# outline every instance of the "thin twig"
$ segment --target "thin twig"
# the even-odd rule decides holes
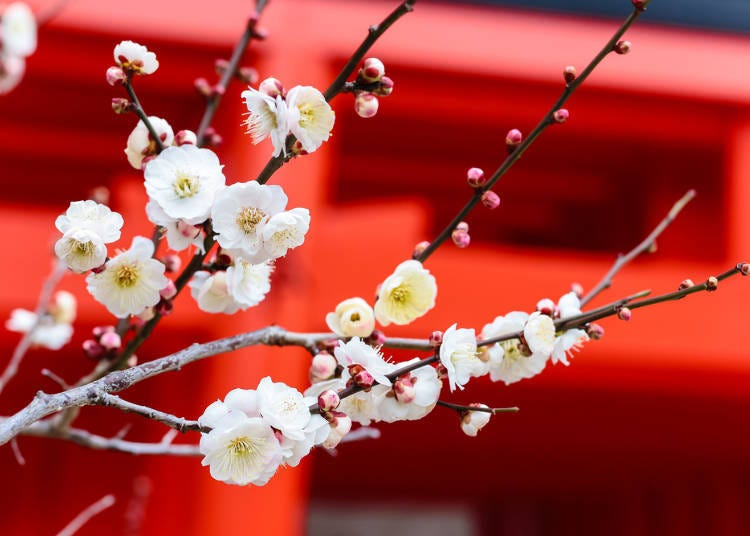
[[[676,218],[680,212],[695,196],[695,190],[691,189],[682,196],[673,206],[669,212],[664,218],[645,239],[625,255],[619,255],[613,265],[607,273],[580,301],[581,307],[585,305],[600,293],[611,286],[614,276],[627,264],[644,252],[650,249],[661,234]]]
[[[92,518],[115,504],[115,498],[113,494],[108,494],[86,508],[67,525],[63,530],[59,532],[57,536],[72,536]]]
[[[179,417],[145,406],[126,401],[117,396],[102,392],[98,394],[97,398],[95,401],[96,405],[113,407],[125,412],[137,414],[146,418],[160,422],[180,432],[195,431],[201,431],[201,427],[198,422]]]
[[[128,75],[126,80],[123,84],[130,98],[133,105],[132,111],[136,114],[146,127],[149,133],[151,138],[157,146],[157,154],[164,150],[165,148],[164,144],[144,110],[138,99],[132,84],[132,75]]]
[[[519,407],[500,407],[496,408],[461,405],[438,400],[436,404],[451,409],[461,413],[472,411],[490,413],[493,415],[501,413],[515,413],[519,412]]]
[[[10,443],[11,445],[11,449],[15,458],[17,463],[23,467],[26,463],[25,459],[22,454],[22,453],[18,444],[17,438],[13,438]]]

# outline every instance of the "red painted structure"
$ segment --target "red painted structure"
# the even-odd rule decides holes
[[[344,446],[336,459],[320,453],[301,468],[282,470],[266,488],[233,488],[214,482],[196,460],[129,457],[47,440],[20,439],[27,466],[17,466],[8,448],[0,450],[4,485],[0,527],[7,534],[47,534],[59,529],[80,510],[107,492],[115,492],[119,504],[92,522],[81,534],[119,533],[137,475],[151,478],[141,534],[301,533],[309,506],[408,508],[461,506],[482,534],[742,534],[749,522],[750,438],[748,424],[750,366],[745,312],[746,282],[733,278],[715,293],[636,312],[629,324],[610,320],[603,341],[589,344],[569,368],[550,367],[538,378],[508,388],[480,381],[450,400],[522,406],[520,415],[496,417],[475,441],[462,435],[452,414],[437,411],[422,422],[382,426],[383,439]],[[659,252],[627,268],[600,302],[642,289],[671,290],[686,276],[698,280],[746,259],[750,246],[750,113],[750,39],[640,25],[628,33],[635,46],[629,57],[610,57],[569,104],[571,121],[546,133],[497,188],[504,208],[471,215],[473,245],[466,251],[448,245],[427,263],[439,282],[438,308],[410,327],[388,330],[393,335],[422,335],[455,322],[479,328],[498,314],[532,307],[539,297],[559,297],[573,280],[591,287],[607,269],[616,253],[638,242],[689,187],[697,188],[699,196],[659,243]],[[307,244],[279,263],[272,293],[261,307],[233,317],[206,316],[185,297],[139,355],[148,360],[184,346],[274,322],[296,330],[322,330],[324,314],[349,295],[371,296],[376,286],[419,240],[432,237],[470,194],[462,178],[470,165],[492,170],[502,160],[504,133],[513,126],[528,132],[560,91],[563,65],[583,66],[613,31],[614,23],[426,3],[396,25],[374,48],[396,82],[396,90],[371,121],[355,117],[348,96],[336,98],[337,125],[332,141],[315,154],[287,165],[277,176],[295,206],[309,206],[314,219]],[[162,61],[158,74],[138,82],[139,95],[148,113],[168,118],[175,128],[195,128],[203,108],[191,88],[193,77],[210,75],[214,57],[224,55],[243,28],[248,2],[217,0],[207,13],[203,4],[134,0],[122,5],[78,0],[40,34],[40,45],[21,87],[0,101],[0,154],[4,186],[0,206],[8,239],[1,273],[0,316],[19,306],[31,308],[47,270],[55,215],[102,183],[113,189],[113,208],[126,216],[124,247],[134,234],[151,232],[142,218],[145,193],[121,152],[135,119],[111,115],[108,99],[119,94],[103,82],[113,44],[128,37],[148,45]],[[250,49],[249,63],[286,83],[325,87],[371,23],[381,19],[393,2],[289,1],[272,3],[263,19],[272,37]],[[123,397],[190,418],[234,386],[253,387],[264,374],[303,387],[308,363],[305,353],[290,349],[251,349],[200,363],[140,385]],[[57,389],[37,372],[45,366],[71,381],[91,367],[75,348],[104,317],[104,308],[83,298],[74,342],[59,353],[32,351],[0,401],[3,415],[25,404],[37,389]],[[218,151],[230,181],[252,179],[270,152],[270,144],[253,147],[241,129],[240,87],[232,87],[225,98],[216,125],[227,142]],[[90,409],[77,422],[101,434],[114,434],[131,422],[130,439],[159,440],[163,428],[103,409]],[[62,285],[84,298],[82,278],[69,276]],[[3,355],[9,355],[18,337],[2,331]]]

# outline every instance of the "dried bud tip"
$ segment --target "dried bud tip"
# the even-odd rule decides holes
[[[121,114],[129,112],[132,108],[131,102],[125,98],[117,97],[112,99],[111,103],[112,109],[116,114]]]
[[[420,241],[414,248],[413,253],[413,257],[417,257],[419,256],[429,247],[430,243],[429,241]]]
[[[492,210],[498,208],[501,203],[500,197],[494,192],[489,189],[482,194],[481,201],[483,205],[487,208]]]
[[[577,72],[575,66],[569,65],[571,66],[566,66],[563,72],[564,79],[567,84],[569,84],[575,80],[577,76]]]
[[[509,151],[522,143],[523,137],[521,131],[517,129],[511,129],[506,135],[505,143]]]
[[[376,115],[379,107],[379,101],[372,93],[362,92],[357,95],[354,101],[354,108],[357,115],[363,118],[370,118]]]
[[[713,291],[717,290],[718,286],[718,282],[719,282],[717,278],[713,276],[710,276],[706,281],[706,290],[709,291]]]
[[[750,275],[750,264],[746,263],[742,263],[738,265],[738,268],[740,272],[743,276]]]
[[[429,342],[430,346],[434,347],[438,347],[442,344],[443,336],[443,332],[438,330],[431,332],[429,339]]]
[[[686,279],[681,282],[679,286],[679,290],[683,290],[694,286],[694,282],[690,279]]]
[[[456,229],[452,233],[451,238],[455,245],[460,248],[465,248],[469,246],[470,242],[470,237],[468,232]]]
[[[553,113],[553,118],[555,122],[560,124],[564,123],[568,120],[569,116],[570,115],[568,110],[563,108],[558,110]]]
[[[652,254],[657,252],[658,250],[658,245],[656,241],[654,241],[650,243],[647,249],[647,253]]]
[[[260,84],[258,88],[259,92],[264,94],[273,98],[280,96],[284,97],[285,93],[284,86],[278,79],[270,77],[263,80]]]
[[[605,332],[604,328],[598,324],[592,323],[587,327],[586,331],[591,340],[599,340],[604,336]]]
[[[629,53],[631,49],[631,42],[624,40],[618,42],[614,47],[615,52],[620,55],[624,55]]]
[[[621,307],[623,308],[620,308],[617,315],[619,319],[627,321],[631,319],[632,315],[632,313],[630,309],[626,307]]]
[[[474,167],[467,170],[467,181],[469,185],[473,188],[479,188],[486,183],[485,176],[483,170],[479,168]]]
[[[113,86],[119,84],[124,84],[128,78],[125,73],[120,67],[112,66],[107,69],[106,74],[106,79],[109,85]]]

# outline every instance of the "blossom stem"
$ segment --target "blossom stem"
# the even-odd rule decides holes
[[[660,234],[674,221],[680,212],[695,196],[695,190],[691,189],[682,196],[673,206],[669,212],[646,238],[625,255],[620,254],[610,269],[602,279],[581,299],[580,304],[582,308],[585,305],[600,293],[611,286],[614,276],[627,264],[638,256],[651,248]]]
[[[145,125],[149,133],[151,138],[157,146],[157,154],[164,150],[165,147],[162,140],[150,121],[139,101],[132,84],[132,74],[128,74],[127,78],[123,84],[130,98],[133,105],[133,111]]]
[[[506,158],[482,187],[474,189],[472,197],[443,230],[422,252],[412,257],[422,263],[442,244],[450,238],[453,231],[460,222],[465,220],[467,216],[480,201],[483,193],[491,189],[520,158],[525,151],[548,126],[556,123],[553,116],[556,111],[560,109],[573,93],[586,79],[606,56],[613,51],[616,44],[629,27],[635,22],[643,11],[636,8],[625,20],[599,52],[576,79],[566,85],[560,96],[531,132]]]
[[[438,400],[436,404],[451,409],[453,409],[459,413],[463,413],[471,411],[475,411],[489,413],[493,414],[493,415],[501,413],[517,413],[521,409],[518,407],[501,407],[495,408],[460,405]]]

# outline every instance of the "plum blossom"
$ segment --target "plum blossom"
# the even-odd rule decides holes
[[[146,308],[157,304],[160,299],[160,291],[168,285],[168,280],[164,275],[165,268],[164,264],[152,258],[155,249],[152,241],[144,237],[135,236],[130,249],[118,255],[106,263],[105,269],[98,273],[90,273],[86,279],[88,291],[114,315],[119,318],[139,314]]]
[[[54,296],[54,300],[45,313],[37,320],[38,316],[34,312],[19,308],[11,310],[11,316],[6,322],[5,327],[10,331],[25,333],[31,331],[30,343],[34,346],[39,346],[54,350],[58,350],[70,341],[73,333],[72,323],[76,315],[76,299],[72,294],[66,291],[57,291]]]
[[[273,97],[252,88],[247,89],[241,95],[248,109],[248,118],[244,121],[247,128],[247,133],[251,136],[253,144],[257,144],[270,136],[274,148],[273,157],[283,153],[286,157],[286,138],[289,131],[287,116],[288,116],[287,105],[280,94]]]
[[[487,357],[489,368],[489,374],[492,381],[503,381],[506,385],[538,375],[545,367],[548,356],[538,352],[527,352],[519,339],[510,339],[481,349]],[[482,331],[481,338],[488,339],[522,331],[529,316],[526,312],[513,311],[504,316],[497,316],[492,323],[485,325]]]
[[[335,115],[322,93],[314,87],[308,86],[296,86],[289,91],[286,98],[286,103],[288,110],[288,119],[290,132],[295,135],[305,151],[309,153],[315,151],[323,142],[328,140],[335,121]]]
[[[155,53],[151,52],[144,46],[129,40],[125,40],[116,45],[113,52],[115,63],[127,73],[138,75],[146,75],[153,74],[159,66]]]
[[[450,390],[454,391],[456,387],[462,389],[471,377],[478,377],[488,373],[488,365],[479,358],[475,333],[474,329],[457,328],[455,323],[443,333],[443,340],[439,350],[440,360],[447,370]]]
[[[489,421],[492,414],[490,412],[482,411],[473,411],[469,410],[462,415],[461,422],[461,430],[467,435],[471,437],[476,437],[478,433]],[[488,408],[488,406],[481,404],[470,404],[474,407]]]
[[[309,406],[315,403],[315,398],[306,398],[297,390],[281,382],[273,382],[270,377],[265,377],[260,382],[257,389],[258,408],[264,420],[274,428],[278,430],[286,437],[293,440],[303,440],[305,436],[304,429],[309,424],[311,417]]]
[[[197,271],[191,280],[188,284],[191,290],[191,294],[202,311],[210,313],[218,313],[233,314],[239,310],[240,306],[229,292],[226,278],[227,276],[225,271],[219,271],[213,274],[207,271]]]
[[[338,345],[334,350],[334,354],[338,362],[342,367],[346,368],[351,365],[357,364],[362,366],[370,373],[377,383],[388,386],[391,386],[391,381],[385,376],[394,370],[394,365],[385,361],[381,353],[373,347],[366,344],[357,337],[353,337],[350,341],[346,342],[340,341]]]
[[[385,422],[394,422],[400,420],[418,420],[430,413],[437,403],[443,385],[434,367],[424,366],[411,371],[409,381],[412,385],[413,397],[410,402],[403,402],[398,395],[392,396],[388,394],[382,397],[379,406],[379,418]],[[399,368],[413,364],[419,361],[419,357],[408,361],[399,363]],[[394,389],[403,377],[395,381]]]
[[[578,351],[589,338],[588,334],[584,330],[578,329],[572,329],[565,332],[556,338],[550,360],[554,363],[561,362],[567,366],[569,365],[568,356],[574,351]]]
[[[326,315],[326,323],[333,332],[342,337],[368,337],[374,329],[375,325],[374,311],[370,305],[363,299],[359,297],[355,297],[343,301],[338,304],[334,312],[331,312]]]
[[[225,279],[228,292],[240,309],[244,310],[258,304],[263,301],[270,290],[270,276],[273,270],[273,265],[269,262],[257,264],[252,264],[238,257],[227,270]]]
[[[295,208],[288,211],[278,213],[271,216],[262,228],[263,248],[269,258],[274,259],[285,256],[288,250],[302,245],[310,225],[310,214],[307,208]]]
[[[158,148],[156,143],[151,137],[147,127],[143,121],[140,119],[136,126],[128,137],[124,151],[131,166],[138,170],[142,169],[144,159],[148,156],[155,156],[158,152]],[[148,119],[158,136],[164,146],[170,146],[174,141],[174,133],[170,124],[164,119],[154,116],[149,116]]]
[[[523,329],[524,338],[531,352],[536,353],[540,353],[548,357],[552,354],[555,342],[555,326],[552,318],[539,312],[534,312],[529,317]]]
[[[25,72],[25,59],[21,57],[10,55],[0,52],[0,95],[7,94],[19,84]]]
[[[122,216],[108,207],[90,200],[72,202],[64,215],[58,216],[55,223],[57,229],[64,234],[55,244],[55,254],[71,269],[79,274],[100,266],[105,262],[107,255],[107,249],[105,244],[113,242],[120,238],[120,229],[123,224]]]
[[[386,326],[392,323],[400,325],[408,324],[434,307],[437,290],[435,278],[417,260],[408,260],[403,262],[397,267],[392,275],[388,276],[380,286],[377,300],[374,307],[375,317],[381,325]]]
[[[5,7],[0,17],[0,38],[2,53],[8,56],[23,58],[30,56],[36,50],[37,42],[37,22],[30,8],[24,2],[12,2]]]
[[[150,199],[146,205],[146,210],[147,218],[153,223],[162,227],[165,231],[168,247],[175,251],[181,251],[192,245],[202,252],[203,251],[204,243],[200,229],[185,223],[179,219],[169,217],[154,199]]]

